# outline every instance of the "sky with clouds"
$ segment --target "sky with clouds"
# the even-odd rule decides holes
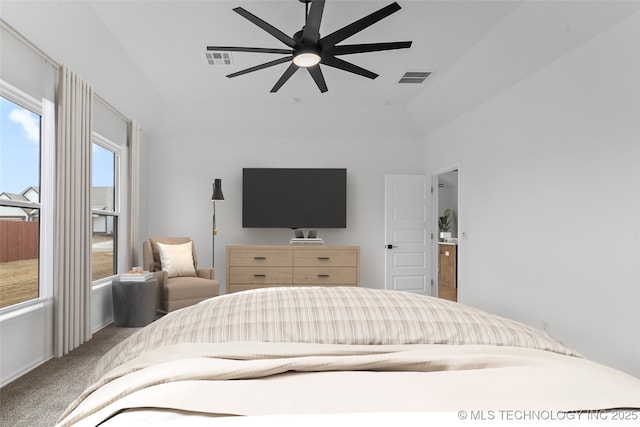
[[[0,193],[4,192],[20,194],[30,186],[39,186],[40,146],[40,116],[0,96]],[[112,186],[114,181],[113,160],[113,153],[94,144],[92,153],[93,159],[93,186]]]
[[[0,96],[0,192],[20,193],[30,186],[39,186],[39,163],[40,117],[33,113],[5,99]]]

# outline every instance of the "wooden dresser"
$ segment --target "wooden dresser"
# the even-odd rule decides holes
[[[441,298],[453,301],[457,301],[457,246],[454,244],[443,244],[439,244],[438,271],[438,297]]]
[[[291,245],[229,245],[227,249],[227,293],[266,287],[289,286],[359,286],[360,279],[359,260],[359,246]]]

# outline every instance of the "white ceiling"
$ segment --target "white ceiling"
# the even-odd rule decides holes
[[[399,0],[402,9],[342,43],[363,43],[412,40],[411,49],[351,55],[342,58],[381,75],[373,80],[324,66],[323,71],[329,90],[322,95],[309,75],[301,69],[274,95],[269,91],[287,67],[287,63],[231,79],[224,75],[274,59],[280,55],[233,53],[234,66],[211,66],[205,59],[206,45],[222,45],[285,48],[282,43],[231,10],[239,5],[290,35],[303,27],[304,5],[297,0],[225,1],[194,1],[106,0],[48,1],[0,0],[0,17],[56,61],[66,64],[92,84],[97,93],[126,115],[140,121],[146,133],[154,135],[290,136],[309,130],[308,122],[314,123],[314,136],[364,137],[369,136],[419,137],[427,134],[532,73],[640,9],[638,1],[457,1]],[[329,33],[391,3],[387,1],[326,0],[320,35]],[[422,85],[396,83],[405,71],[429,71],[433,73]]]

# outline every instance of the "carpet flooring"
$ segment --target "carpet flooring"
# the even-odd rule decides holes
[[[93,335],[92,339],[61,358],[55,358],[48,361],[0,389],[0,426],[13,427],[50,427],[54,425],[67,407],[87,387],[86,380],[100,357],[117,344],[141,328],[121,328],[113,325],[109,325]]]

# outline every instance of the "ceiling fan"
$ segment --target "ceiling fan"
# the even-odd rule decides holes
[[[326,65],[372,79],[379,75],[337,57],[341,55],[409,48],[412,41],[338,45],[339,43],[401,9],[400,5],[395,2],[372,13],[322,38],[319,32],[325,0],[298,0],[305,4],[305,23],[302,29],[291,37],[241,7],[237,7],[233,10],[265,31],[286,45],[287,49],[249,47],[207,46],[207,51],[227,51],[287,54],[287,56],[252,67],[227,75],[231,78],[292,61],[270,92],[277,92],[299,68],[306,68],[322,93],[328,90],[320,65]]]

